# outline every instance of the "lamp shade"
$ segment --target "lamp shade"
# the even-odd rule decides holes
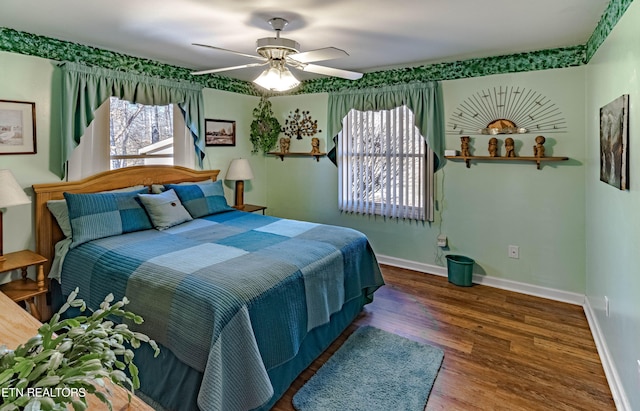
[[[290,71],[290,70],[283,65],[273,65],[267,69],[252,82],[270,91],[286,91],[291,89],[297,87],[300,83]]]
[[[229,168],[226,174],[225,179],[230,180],[249,180],[254,178],[250,165],[248,160],[243,158],[239,158],[231,161]]]
[[[25,193],[18,183],[10,170],[6,169],[2,169],[0,172],[0,208],[5,208],[19,205],[28,204],[32,201],[30,199]]]

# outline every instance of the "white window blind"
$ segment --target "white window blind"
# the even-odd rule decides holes
[[[391,110],[373,111],[366,112],[351,110],[344,119],[342,132],[338,144],[339,193],[339,207],[341,211],[398,218],[433,221],[433,153],[427,146],[425,140],[415,125],[413,113],[405,105]]]

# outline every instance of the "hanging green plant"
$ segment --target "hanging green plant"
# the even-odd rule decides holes
[[[313,136],[319,132],[322,132],[318,128],[317,120],[312,120],[309,111],[301,111],[297,108],[294,112],[290,112],[288,117],[285,121],[285,125],[282,131],[288,138],[296,137],[296,139],[302,139],[303,136]]]
[[[279,134],[281,130],[281,126],[274,114],[271,107],[271,103],[267,98],[263,96],[260,101],[259,105],[253,110],[254,119],[251,124],[250,129],[250,140],[253,145],[253,152],[261,151],[266,154],[275,146]]]

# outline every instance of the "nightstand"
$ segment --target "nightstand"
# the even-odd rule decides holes
[[[235,208],[241,211],[250,212],[262,211],[263,216],[265,214],[266,206],[255,205],[249,204],[245,204],[241,206],[232,206]]]
[[[16,302],[25,301],[28,305],[32,315],[37,319],[41,321],[41,317],[35,303],[35,298],[46,293],[48,291],[46,286],[44,272],[44,265],[47,261],[47,259],[29,250],[26,250],[5,254],[4,253],[5,261],[0,262],[0,273],[21,269],[22,278],[5,284],[0,285],[0,291],[11,299]],[[37,274],[35,282],[27,277],[27,267],[36,266]]]

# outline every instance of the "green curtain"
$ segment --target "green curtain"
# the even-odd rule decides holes
[[[94,118],[94,111],[111,96],[137,103],[148,105],[158,105],[177,104],[185,116],[185,123],[191,132],[194,142],[194,148],[201,168],[204,155],[204,110],[202,86],[193,83],[173,81],[97,67],[91,67],[72,62],[60,63],[62,74],[62,101],[61,150],[63,171],[66,162],[84,134],[85,130]]]
[[[442,166],[442,162],[444,146],[444,109],[441,84],[435,81],[424,83],[414,83],[365,89],[336,92],[329,95],[328,104],[328,124],[327,128],[328,136],[335,138],[342,128],[342,120],[352,108],[361,111],[371,111],[388,110],[405,105],[411,109],[414,114],[416,125],[426,139],[429,146],[434,152],[436,157],[435,166],[436,171]],[[335,146],[331,151],[330,156],[335,164]]]

